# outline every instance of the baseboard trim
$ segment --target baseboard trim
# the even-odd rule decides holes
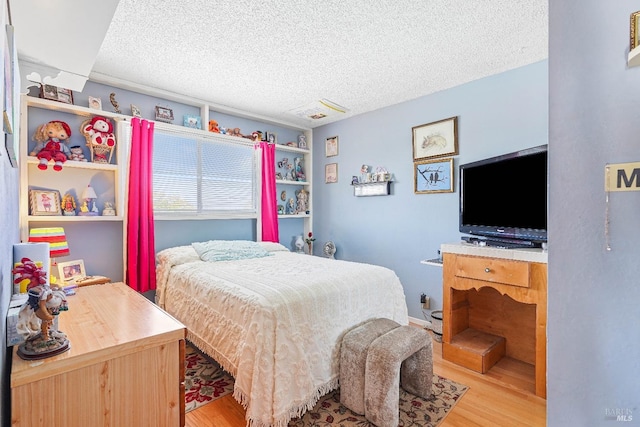
[[[409,323],[413,323],[419,325],[423,327],[427,326],[427,324],[426,320],[421,319],[409,316]]]

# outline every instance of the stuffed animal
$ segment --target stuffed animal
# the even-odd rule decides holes
[[[41,125],[37,128],[33,138],[38,143],[30,154],[32,156],[36,156],[40,161],[38,165],[38,169],[45,170],[48,168],[48,161],[54,161],[53,169],[56,171],[62,170],[62,166],[67,160],[71,154],[70,148],[66,145],[66,141],[71,137],[71,131],[69,125],[61,121],[52,121]]]
[[[100,163],[110,163],[113,154],[115,150],[116,138],[115,138],[113,125],[110,120],[102,116],[94,116],[93,118],[85,120],[80,127],[81,131],[85,138],[91,154],[91,162]]]
[[[115,136],[113,132],[113,125],[107,118],[100,116],[95,116],[87,123],[83,123],[82,129],[82,133],[90,137],[91,144],[106,145],[110,147],[114,146],[116,142]]]
[[[209,120],[209,131],[212,132],[216,133],[220,133],[220,129],[217,121],[212,119],[213,120]]]

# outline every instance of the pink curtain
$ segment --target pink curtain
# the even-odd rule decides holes
[[[134,117],[131,122],[132,132],[128,187],[127,238],[127,259],[126,280],[129,286],[140,293],[156,289],[155,261],[154,224],[153,213],[152,156],[154,123]]]
[[[277,203],[275,173],[275,144],[270,144],[265,141],[261,141],[258,147],[256,143],[256,148],[260,147],[262,154],[262,180],[261,203],[262,207],[261,211],[262,225],[262,241],[275,242],[279,242],[279,237],[277,211]]]

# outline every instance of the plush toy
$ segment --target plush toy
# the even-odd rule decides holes
[[[213,120],[209,120],[209,131],[212,132],[216,133],[220,133],[220,129],[217,121],[212,119]]]
[[[115,136],[113,132],[113,124],[107,119],[101,116],[95,116],[87,123],[83,123],[82,129],[82,133],[90,137],[91,143],[99,145],[106,145],[110,147],[114,146],[116,142]]]
[[[70,150],[71,154],[69,160],[71,160],[83,162],[87,162],[88,161],[85,156],[81,147],[79,146],[74,146],[70,148]]]
[[[48,162],[53,160],[54,164],[53,169],[57,171],[62,170],[62,166],[71,154],[69,147],[66,145],[66,141],[71,137],[71,131],[69,125],[61,121],[51,121],[42,125],[37,128],[33,138],[38,143],[30,154],[32,156],[36,156],[40,161],[38,165],[38,169],[45,170],[48,168]]]

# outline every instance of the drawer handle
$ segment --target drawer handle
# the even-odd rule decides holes
[[[488,267],[486,267],[485,270],[486,273],[490,273],[491,271],[492,270]]]

